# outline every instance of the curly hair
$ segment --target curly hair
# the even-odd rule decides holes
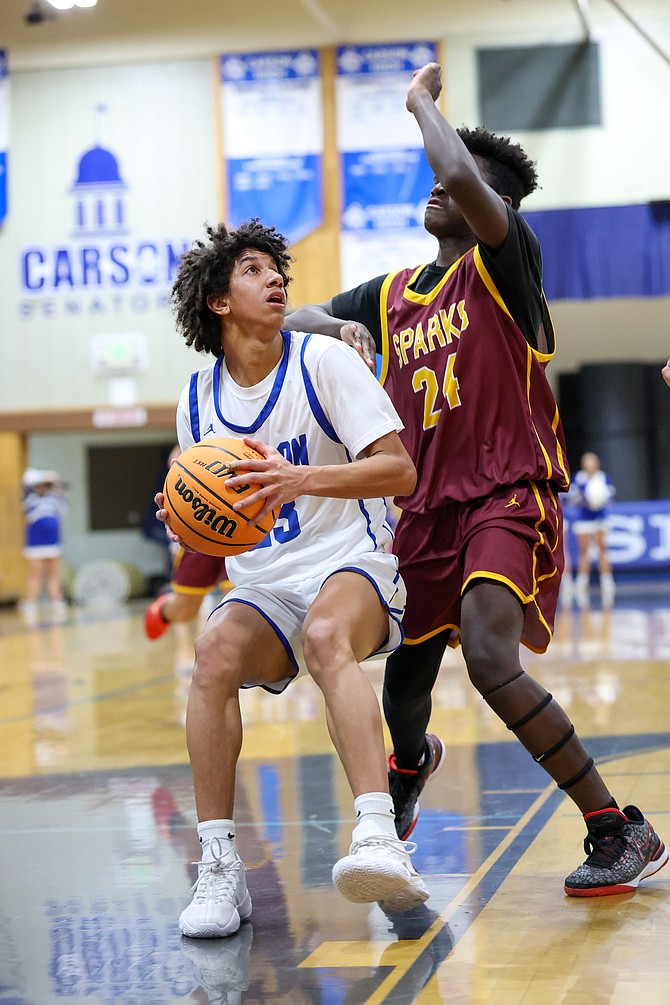
[[[207,226],[208,243],[197,240],[191,249],[182,256],[170,298],[178,329],[184,337],[187,345],[194,346],[197,351],[218,356],[222,355],[220,317],[209,308],[208,298],[225,296],[229,292],[230,279],[236,260],[245,249],[252,248],[271,256],[286,287],[290,281],[288,272],[291,261],[287,239],[272,227],[265,227],[257,217],[232,230],[222,223],[215,228]]]
[[[499,195],[506,195],[510,197],[514,208],[518,209],[522,199],[538,187],[538,178],[535,166],[521,146],[511,142],[510,138],[499,136],[480,126],[472,130],[464,126],[457,129],[458,134],[471,154],[480,156],[486,160],[490,174],[489,183]]]

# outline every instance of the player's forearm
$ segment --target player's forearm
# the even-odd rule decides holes
[[[339,339],[341,328],[345,321],[333,317],[322,307],[318,305],[307,305],[297,308],[286,315],[283,327],[287,330],[324,334]]]
[[[403,496],[411,494],[416,484],[416,471],[409,457],[384,454],[379,453],[353,462],[349,464],[304,467],[305,477],[302,494],[321,497],[340,498],[374,498],[382,496]]]
[[[471,181],[478,182],[479,174],[476,162],[454,129],[441,113],[427,90],[421,90],[412,96],[411,110],[415,117],[422,133],[426,156],[435,176],[447,192],[452,192]]]

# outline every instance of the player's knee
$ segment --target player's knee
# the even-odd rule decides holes
[[[239,687],[241,671],[234,653],[218,636],[217,632],[203,632],[195,642],[195,665],[193,675],[193,683],[197,686],[204,689],[217,688],[215,689],[227,688],[233,690]]]
[[[330,617],[322,616],[310,618],[303,626],[302,641],[304,657],[310,673],[318,683],[330,671],[335,669],[343,657],[342,625]]]
[[[462,639],[463,652],[470,680],[479,693],[484,694],[509,678],[510,674],[510,667],[516,668],[518,661],[518,646],[511,650],[504,640],[495,634],[476,630],[467,633]]]

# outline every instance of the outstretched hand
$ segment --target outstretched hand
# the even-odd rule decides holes
[[[663,378],[668,386],[670,386],[670,358],[661,371]]]
[[[234,504],[233,509],[237,511],[244,511],[262,502],[263,506],[249,523],[251,527],[257,526],[266,516],[286,502],[292,501],[301,494],[307,468],[303,466],[293,465],[274,448],[263,442],[249,437],[244,437],[244,443],[263,455],[262,458],[244,458],[228,462],[229,469],[237,473],[225,481],[227,487],[234,488],[250,483],[259,485],[257,490]]]
[[[415,95],[422,90],[428,92],[435,102],[442,91],[442,70],[440,65],[436,63],[429,63],[414,72],[407,94],[406,106],[409,111],[413,111],[412,103]]]
[[[372,372],[376,374],[376,347],[373,336],[365,326],[356,322],[349,322],[341,326],[340,333],[341,341],[355,349]]]

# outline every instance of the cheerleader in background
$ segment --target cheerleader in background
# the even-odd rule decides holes
[[[38,618],[38,604],[44,587],[51,602],[54,620],[63,621],[67,612],[60,576],[60,560],[62,553],[62,515],[68,507],[56,472],[39,470],[30,468],[23,475],[23,505],[26,523],[24,555],[28,559],[29,566],[25,599],[21,606],[22,614],[29,625],[36,625]]]
[[[592,557],[597,558],[600,580],[601,600],[603,607],[611,607],[614,601],[615,587],[611,566],[607,554],[606,524],[607,508],[615,493],[615,489],[608,475],[602,470],[599,457],[593,451],[582,455],[579,472],[573,477],[570,492],[570,500],[574,508],[572,529],[576,536],[579,548],[577,575],[575,586],[575,597],[579,606],[584,608],[588,603],[588,589]]]

